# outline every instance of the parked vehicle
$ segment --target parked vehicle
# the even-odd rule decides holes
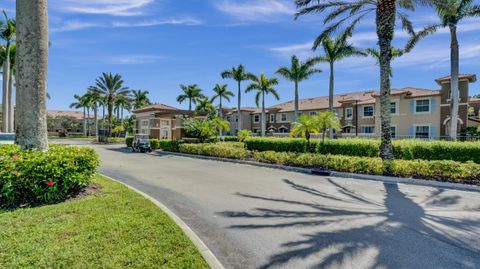
[[[3,144],[14,144],[15,140],[15,134],[13,133],[0,133],[0,145]]]
[[[152,152],[152,149],[151,144],[149,138],[150,138],[149,135],[140,134],[136,134],[134,137],[132,144],[132,151],[135,152],[141,152],[143,153],[148,152]]]

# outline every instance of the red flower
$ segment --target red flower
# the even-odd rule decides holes
[[[46,185],[50,186],[54,186],[56,183],[52,181],[50,181],[46,183],[48,184]]]

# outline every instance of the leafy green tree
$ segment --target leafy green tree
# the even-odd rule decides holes
[[[322,141],[326,140],[325,139],[326,134],[327,130],[339,130],[341,127],[340,121],[334,113],[330,111],[320,112],[317,116],[315,116],[314,120],[318,126],[319,130],[323,132],[323,136]]]
[[[459,98],[459,44],[457,36],[457,27],[460,22],[469,18],[480,17],[480,5],[476,5],[474,0],[436,0],[434,3],[434,7],[440,19],[440,23],[430,25],[421,30],[410,39],[407,45],[407,50],[411,50],[416,43],[421,39],[437,31],[442,28],[449,28],[450,34],[450,46],[451,82],[451,106],[450,136],[452,140],[456,140],[457,138],[458,127],[456,123],[458,122]]]
[[[235,80],[237,83],[238,88],[237,97],[237,114],[238,118],[237,129],[238,131],[242,130],[242,126],[241,101],[241,96],[242,92],[241,87],[241,82],[244,81],[252,80],[256,77],[252,74],[247,72],[246,71],[244,66],[240,64],[238,67],[234,67],[230,70],[226,70],[221,73],[222,78],[224,79],[229,78]]]
[[[187,85],[180,85],[181,91],[182,89],[183,93],[177,97],[177,102],[182,103],[187,100],[189,101],[189,111],[192,111],[192,104],[196,104],[198,99],[204,97],[203,93],[202,95],[202,90],[199,88],[197,84]]]
[[[133,109],[139,109],[146,106],[151,105],[151,102],[148,96],[149,95],[149,91],[145,90],[146,91],[138,90],[132,90],[133,104]]]
[[[276,100],[280,99],[278,94],[274,87],[278,84],[278,78],[267,78],[263,73],[258,77],[253,77],[252,80],[253,81],[246,89],[245,93],[256,91],[256,95],[255,99],[256,101],[257,107],[260,107],[260,103],[262,108],[261,123],[261,132],[262,136],[265,136],[266,130],[266,123],[265,100],[265,95],[272,94]]]
[[[318,116],[312,116],[302,115],[298,117],[297,118],[295,122],[293,122],[293,127],[291,131],[290,136],[295,137],[299,135],[307,140],[307,144],[309,147],[310,143],[311,133],[318,134],[320,130],[320,126],[318,122]]]
[[[14,111],[10,107],[12,104],[12,98],[9,94],[9,90],[11,75],[11,58],[10,54],[12,51],[11,46],[12,42],[15,38],[16,32],[16,21],[8,17],[5,11],[3,11],[5,22],[1,21],[0,24],[0,38],[6,41],[5,49],[4,51],[6,55],[3,59],[2,63],[3,67],[3,71],[2,106],[2,112],[4,120],[2,122],[2,130],[5,132],[12,132],[14,127],[9,124],[13,124],[12,119],[13,115],[9,115]]]
[[[344,28],[341,39],[346,39],[347,36],[351,36],[355,28],[360,22],[373,13],[375,14],[375,23],[380,53],[379,61],[380,69],[380,103],[381,109],[380,113],[381,129],[381,157],[385,160],[390,160],[394,159],[391,137],[390,93],[391,89],[391,77],[392,43],[394,35],[396,22],[396,18],[399,17],[403,27],[411,36],[414,32],[412,24],[401,10],[414,10],[416,3],[426,4],[432,1],[428,0],[401,0],[367,1],[363,0],[345,1],[298,0],[296,0],[297,11],[296,18],[308,14],[325,14],[323,22],[326,26],[320,35],[314,41],[313,48],[315,49],[328,37],[341,28]]]
[[[230,130],[230,123],[227,121],[219,117],[214,117],[210,119],[212,124],[213,130],[214,128],[217,132],[215,133],[218,134],[222,135],[224,131],[225,132],[231,131]]]
[[[314,67],[317,63],[315,59],[310,59],[305,62],[301,62],[296,56],[291,56],[291,67],[282,67],[277,70],[276,73],[282,76],[286,79],[290,81],[294,82],[294,119],[296,119],[299,113],[299,82],[303,81],[308,79],[315,74],[322,72],[320,69],[315,69]]]
[[[222,100],[224,99],[230,102],[230,97],[234,97],[234,93],[228,90],[228,85],[225,84],[225,85],[216,84],[213,90],[215,94],[213,96],[211,100],[211,102],[214,102],[218,97],[219,101],[219,112],[218,114],[220,118],[223,118],[223,105]]]
[[[243,142],[247,139],[251,137],[252,137],[252,132],[250,130],[245,129],[241,130],[238,134],[238,140],[239,142]]]
[[[55,119],[60,127],[62,128],[62,133],[65,135],[69,134],[67,133],[69,132],[77,129],[78,127],[78,122],[74,117],[66,116],[60,116]]]
[[[130,92],[128,88],[123,86],[124,81],[122,79],[121,75],[117,74],[107,73],[104,72],[100,77],[96,79],[96,83],[94,87],[102,96],[105,101],[107,109],[108,125],[108,133],[111,134],[111,129],[113,125],[113,110],[115,102],[120,98],[127,96],[129,96]]]

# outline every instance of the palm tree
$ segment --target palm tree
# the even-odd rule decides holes
[[[1,22],[0,25],[0,37],[6,41],[5,50],[5,56],[3,60],[3,73],[2,104],[2,112],[4,120],[2,122],[2,130],[5,132],[10,132],[13,130],[13,126],[10,127],[10,114],[9,114],[11,110],[9,106],[11,104],[9,94],[9,88],[10,84],[9,80],[11,77],[10,70],[11,72],[10,61],[11,43],[15,37],[16,27],[16,21],[13,19],[9,19],[5,11],[3,12],[5,19],[5,23]]]
[[[11,44],[9,47],[9,56],[10,68],[8,82],[8,88],[6,93],[5,98],[7,98],[7,114],[8,118],[6,119],[7,123],[7,127],[6,132],[14,132],[14,108],[13,95],[15,68],[15,64],[16,44]],[[0,45],[0,68],[5,62],[7,56],[6,45]]]
[[[459,44],[457,36],[457,27],[459,22],[466,19],[480,16],[480,5],[474,5],[474,0],[436,0],[434,3],[434,7],[439,17],[441,22],[437,24],[433,24],[426,27],[411,38],[407,45],[407,50],[411,50],[418,41],[426,36],[435,32],[439,29],[448,27],[450,31],[450,44],[451,84],[451,101],[450,105],[451,109],[450,126],[450,137],[453,141],[457,139],[458,126],[459,96]]]
[[[242,125],[241,104],[241,81],[252,80],[256,77],[254,75],[245,71],[245,67],[244,66],[240,64],[238,67],[234,67],[230,70],[226,70],[221,73],[221,75],[223,79],[229,78],[233,79],[237,82],[238,86],[237,101],[238,101],[237,106],[237,113],[238,119],[237,132],[241,130],[242,130]]]
[[[124,81],[122,79],[121,75],[117,74],[113,75],[112,73],[104,73],[100,77],[96,79],[96,83],[95,88],[98,90],[105,100],[107,108],[108,124],[108,133],[110,136],[113,122],[113,111],[114,105],[118,98],[122,98],[130,94],[130,90],[126,87],[123,86]]]
[[[341,128],[341,126],[338,118],[333,112],[329,111],[325,111],[318,114],[315,118],[316,123],[321,131],[323,131],[323,135],[322,140],[324,142],[327,130],[337,130]]]
[[[216,84],[213,90],[215,93],[213,97],[211,98],[211,102],[214,102],[218,97],[219,101],[219,117],[223,119],[223,111],[222,100],[224,99],[230,102],[230,97],[234,97],[234,93],[228,90],[228,85],[225,84],[225,85]]]
[[[300,62],[298,58],[295,55],[291,57],[291,67],[282,67],[277,70],[276,73],[282,76],[289,81],[293,81],[295,86],[294,91],[294,119],[295,121],[299,113],[299,82],[309,79],[314,74],[322,72],[320,69],[315,69],[316,62],[314,59],[310,59],[305,62]]]
[[[197,84],[188,85],[188,86],[181,84],[180,87],[183,92],[185,92],[177,97],[177,102],[182,103],[186,100],[188,99],[189,101],[189,111],[192,111],[192,104],[196,104],[198,98],[202,98],[205,96],[201,93],[202,91],[198,86]]]
[[[352,1],[331,1],[309,0],[296,0],[297,11],[296,18],[303,15],[310,14],[323,14],[327,13],[323,21],[326,27],[314,42],[313,47],[315,49],[320,46],[324,39],[347,24],[342,35],[346,37],[351,35],[358,24],[369,14],[375,13],[376,30],[380,52],[380,102],[381,110],[380,114],[381,120],[381,156],[383,160],[392,160],[394,156],[392,147],[391,136],[390,94],[391,88],[391,77],[392,42],[394,35],[396,17],[399,17],[403,27],[410,34],[414,33],[412,24],[399,9],[414,10],[417,0],[406,0],[401,1],[397,0],[373,1],[358,0]],[[422,4],[430,2],[429,0],[418,0]]]
[[[151,105],[151,102],[148,97],[149,91],[145,90],[146,91],[138,90],[132,90],[132,95],[133,109],[139,109],[146,106]]]
[[[86,102],[86,98],[83,97],[85,96],[80,96],[76,94],[75,93],[74,98],[76,101],[70,104],[69,108],[79,109],[83,108],[83,122],[84,136],[88,135],[87,134],[87,121],[86,110],[87,106]]]
[[[87,92],[86,95],[88,95],[92,102],[92,107],[94,114],[95,136],[96,142],[99,142],[99,138],[98,135],[99,131],[98,124],[98,108],[101,103],[102,97],[101,93],[94,87],[89,87]]]
[[[320,127],[318,123],[315,119],[317,117],[313,117],[305,115],[298,116],[295,122],[293,122],[293,127],[291,131],[290,136],[295,137],[299,135],[300,135],[307,140],[307,148],[310,148],[310,141],[311,133],[317,134],[319,133]]]
[[[132,98],[128,95],[121,95],[123,96],[119,96],[115,102],[115,104],[117,112],[117,118],[121,120],[122,126],[123,124],[124,114],[124,110],[130,111],[130,109],[132,102]]]
[[[325,62],[329,64],[330,71],[329,88],[329,111],[333,112],[334,92],[334,64],[339,61],[348,57],[355,56],[366,56],[367,54],[357,49],[347,42],[347,35],[341,35],[336,38],[332,39],[328,36],[323,39],[321,43],[321,48],[323,49],[324,55],[315,58],[316,61],[321,62]],[[330,132],[330,138],[333,138],[333,129]]]
[[[261,120],[261,136],[265,136],[266,128],[266,124],[265,101],[265,94],[271,94],[278,100],[280,99],[278,93],[273,87],[278,84],[278,78],[267,78],[263,73],[258,77],[253,77],[252,80],[253,82],[249,85],[245,91],[247,93],[253,91],[257,91],[255,100],[258,108],[260,105],[261,100],[262,111]]]
[[[196,105],[195,112],[202,112],[206,113],[210,115],[215,113],[215,108],[209,99],[210,98],[204,97],[200,98],[197,98],[195,101]]]
[[[47,0],[16,0],[16,8],[17,24],[16,22],[17,42],[17,85],[16,106],[17,110],[16,117],[16,141],[22,149],[31,149],[35,148],[44,151],[48,149],[46,114],[46,84],[48,61],[48,17]]]

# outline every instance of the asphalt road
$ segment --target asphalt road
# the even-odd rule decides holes
[[[390,184],[374,181],[315,176],[245,165],[194,159],[163,154],[158,155],[135,153],[119,146],[95,146],[102,159],[101,172],[137,188],[162,202],[186,222],[200,237],[227,268],[437,268],[480,268],[480,193],[401,184]]]

